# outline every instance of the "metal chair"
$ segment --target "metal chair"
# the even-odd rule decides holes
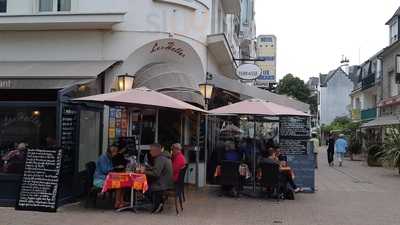
[[[234,161],[229,161],[225,160],[221,162],[221,170],[220,183],[223,188],[228,187],[228,188],[232,188],[237,190],[239,189],[240,181],[240,177],[239,170],[240,162]],[[239,196],[237,192],[233,194],[235,197]]]
[[[279,165],[280,164],[262,162],[259,166],[262,174],[260,182],[261,186],[265,188],[269,189],[273,192],[268,193],[276,197],[278,201],[281,199],[283,199],[284,195],[282,188],[283,187],[281,177]]]
[[[101,191],[101,188],[94,187],[93,185],[94,175],[96,168],[96,163],[92,161],[85,164],[86,172],[85,187],[86,195],[85,208],[88,208],[89,204],[89,201],[92,200],[93,202],[94,207],[96,207],[98,193],[102,192]]]
[[[179,199],[180,207],[181,211],[183,211],[183,203],[181,203],[186,201],[185,194],[185,177],[188,167],[188,165],[187,165],[182,169],[180,170],[178,179],[176,183],[175,184],[175,203],[176,213],[179,214],[178,205],[178,201]]]

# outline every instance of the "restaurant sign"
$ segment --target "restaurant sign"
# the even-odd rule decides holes
[[[236,73],[239,78],[243,80],[254,80],[258,78],[261,74],[261,69],[258,65],[252,64],[242,64],[237,68]]]
[[[12,88],[13,85],[11,84],[13,84],[11,80],[0,80],[0,89],[7,89]]]
[[[169,42],[161,44],[159,42],[155,42],[151,50],[150,49],[150,53],[155,53],[161,51],[168,51],[173,53],[183,58],[185,58],[186,54],[184,51],[185,50],[181,47],[176,46],[176,43],[173,41],[169,41]]]

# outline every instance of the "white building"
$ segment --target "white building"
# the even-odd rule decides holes
[[[75,142],[64,147],[66,158],[65,164],[77,162],[78,168],[74,173],[82,172],[86,162],[94,160],[113,141],[121,136],[134,134],[136,113],[119,108],[102,108],[92,105],[71,106],[69,100],[76,97],[110,92],[122,88],[118,79],[129,78],[122,75],[136,75],[134,87],[145,86],[199,106],[204,106],[204,100],[199,91],[198,84],[206,82],[207,72],[213,75],[212,81],[217,88],[235,93],[241,98],[257,97],[293,107],[308,112],[308,105],[286,97],[267,92],[261,92],[256,88],[243,85],[236,79],[235,70],[238,63],[234,60],[244,54],[254,55],[252,36],[255,32],[254,13],[254,4],[245,11],[252,15],[242,15],[242,9],[247,1],[235,0],[23,0],[0,0],[0,148],[20,141],[29,142],[33,146],[41,146],[49,136],[62,144],[66,139],[64,118],[68,120],[74,118],[80,126],[72,128]],[[165,112],[145,111],[144,115],[147,143],[170,138],[159,135],[155,123],[168,123],[168,127],[173,127],[175,120],[180,122],[181,118]],[[193,145],[193,121],[189,115],[185,115],[184,130],[181,134],[181,140],[167,140],[181,142],[186,145]],[[4,183],[0,192],[0,199],[14,195],[15,179]],[[247,25],[240,22],[242,17],[247,17]],[[9,121],[20,122],[18,126]]]
[[[349,96],[353,89],[353,83],[348,74],[340,67],[326,74],[320,74],[319,107],[320,125],[329,125],[335,118],[339,117],[350,116],[350,108],[351,100]]]

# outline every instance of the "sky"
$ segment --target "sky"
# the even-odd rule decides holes
[[[384,24],[389,20],[400,5],[400,0],[255,0],[257,34],[273,34],[277,36],[277,79],[281,79],[286,74],[291,73],[307,81],[310,76],[317,76],[321,73],[326,73],[339,66],[343,55],[350,59],[350,65],[360,64],[388,45],[389,41],[389,28]]]

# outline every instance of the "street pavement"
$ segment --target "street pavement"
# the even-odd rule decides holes
[[[297,194],[294,201],[287,200],[279,203],[273,200],[241,198],[237,199],[218,197],[213,189],[200,191],[202,192],[188,191],[188,201],[184,207],[184,212],[176,217],[172,202],[162,214],[152,215],[146,211],[135,214],[129,212],[117,213],[111,210],[91,209],[85,209],[78,203],[61,207],[57,213],[45,213],[16,211],[12,208],[0,208],[0,225],[125,225],[129,224],[152,225],[172,224],[193,225],[203,224],[208,225],[304,225],[400,225],[400,176],[394,171],[381,168],[369,168],[362,161],[353,162],[346,160],[343,167],[328,167],[326,160],[324,147],[319,157],[319,168],[316,173],[317,192],[313,194]]]

